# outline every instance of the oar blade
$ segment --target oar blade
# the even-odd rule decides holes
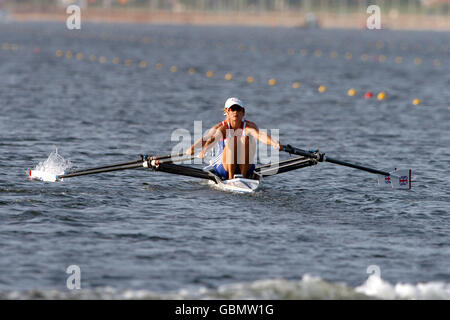
[[[390,176],[384,175],[377,175],[378,181],[379,186],[384,188],[405,189],[411,189],[412,185],[411,179],[412,169],[407,169],[399,170],[395,169],[394,171],[390,172]]]
[[[58,175],[57,175],[53,173],[40,170],[29,170],[28,174],[30,180],[44,181],[47,182],[54,182],[59,181],[58,179]]]
[[[381,175],[377,175],[378,185],[382,188],[392,188],[392,177],[390,176]]]
[[[412,173],[411,169],[407,169],[403,170],[398,170],[391,174],[392,180],[392,187],[398,189],[411,189],[412,184],[411,181],[411,175]]]

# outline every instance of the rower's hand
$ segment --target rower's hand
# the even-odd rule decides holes
[[[272,146],[275,150],[282,151],[283,148],[281,144],[279,142],[277,143],[272,145]]]
[[[188,155],[193,155],[195,153],[195,149],[192,147],[190,148],[185,152],[187,156]]]
[[[199,158],[204,159],[205,155],[204,150],[202,150],[198,155]]]

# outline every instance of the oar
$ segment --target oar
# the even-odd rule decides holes
[[[73,174],[84,173],[89,171],[93,171],[93,173],[107,172],[112,171],[123,170],[119,168],[125,167],[124,168],[126,169],[131,168],[127,166],[131,166],[132,169],[134,164],[141,164],[142,167],[142,162],[145,160],[152,160],[169,159],[173,157],[177,157],[182,156],[185,154],[183,153],[180,153],[176,154],[172,154],[161,156],[144,155],[140,155],[140,159],[138,160],[120,163],[85,169],[75,171],[71,171],[70,174],[72,176],[76,176]],[[108,169],[112,168],[118,168],[120,169],[116,169],[107,171],[103,171],[103,169]],[[69,173],[64,176],[68,177]]]
[[[323,153],[307,151],[294,147],[290,145],[283,145],[282,150],[288,153],[302,156],[310,158],[315,159],[319,162],[323,162],[324,161],[357,169],[379,175],[384,177],[384,183],[395,188],[406,188],[411,189],[411,169],[403,170],[397,170],[390,172],[385,171],[348,162],[337,159],[332,158],[327,156]],[[379,178],[379,184],[380,182],[380,176]],[[391,179],[392,176],[395,179]]]
[[[172,159],[172,157],[181,156],[185,153],[177,153],[179,154],[174,154],[162,156],[155,156],[141,155],[139,160],[130,161],[90,168],[74,171],[66,173],[59,175],[52,174],[47,172],[34,170],[30,170],[29,175],[31,179],[47,181],[56,181],[68,178],[87,175],[110,172],[130,169],[134,169],[142,167],[154,167],[153,163],[156,161],[160,162],[159,158],[160,159],[164,159],[163,162],[171,163],[180,161],[189,160],[186,158]],[[191,155],[189,159],[192,159]],[[157,160],[150,160],[155,159]]]
[[[184,161],[188,160],[192,160],[195,156],[190,156],[182,158],[170,158],[174,156],[179,156],[179,154],[176,155],[171,155],[159,157],[154,155],[154,157],[145,155],[141,155],[141,159],[139,160],[100,167],[86,169],[67,173],[56,177],[56,180],[73,177],[93,174],[110,172],[145,167],[145,168],[157,166],[162,163],[171,163]],[[151,160],[151,158],[155,159],[156,157],[157,160]],[[159,159],[164,159],[160,161]],[[183,155],[183,153],[180,154]]]

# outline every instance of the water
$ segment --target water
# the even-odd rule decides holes
[[[0,42],[11,45],[0,50],[0,93],[1,97],[0,138],[0,298],[275,298],[279,299],[322,298],[450,298],[450,259],[449,212],[450,110],[449,33],[423,32],[275,29],[257,28],[83,24],[82,31],[70,31],[58,23],[13,23],[0,25]],[[269,178],[261,191],[249,196],[220,192],[195,179],[142,170],[126,171],[68,179],[61,183],[31,182],[26,172],[46,160],[54,149],[76,169],[137,159],[137,154],[167,154],[178,141],[170,141],[173,130],[186,129],[193,134],[194,121],[202,121],[204,130],[221,120],[223,104],[228,96],[238,96],[247,103],[246,118],[257,123],[260,128],[279,129],[281,142],[304,148],[318,148],[331,156],[380,168],[413,168],[413,187],[412,191],[377,189],[375,175],[327,163]],[[82,291],[68,291],[66,268],[71,265],[80,266]],[[387,91],[387,100],[363,99],[365,91]],[[377,266],[381,276],[367,274],[368,266]],[[357,97],[346,96],[349,88],[357,89]],[[326,84],[328,92],[318,93],[317,86]],[[266,82],[273,77],[278,83],[271,88]],[[417,97],[423,102],[416,107],[410,102]],[[301,82],[300,89],[291,88],[294,81]],[[224,79],[226,72],[234,76],[229,82]],[[214,77],[207,78],[206,71],[214,71]],[[249,76],[255,77],[253,84],[246,83]],[[139,66],[141,61],[147,61],[146,69]],[[380,55],[385,55],[386,61],[378,62]],[[402,63],[395,63],[395,57],[402,57]],[[169,72],[171,66],[177,66],[177,72]],[[195,67],[195,75],[186,72]],[[317,49],[323,56],[313,56]]]

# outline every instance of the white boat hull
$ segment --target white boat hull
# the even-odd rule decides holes
[[[258,179],[251,179],[239,177],[235,177],[234,179],[227,180],[223,180],[218,177],[212,173],[210,173],[216,177],[216,181],[209,181],[214,187],[219,189],[223,191],[238,193],[252,193],[258,190],[261,184],[261,177],[258,177]]]

